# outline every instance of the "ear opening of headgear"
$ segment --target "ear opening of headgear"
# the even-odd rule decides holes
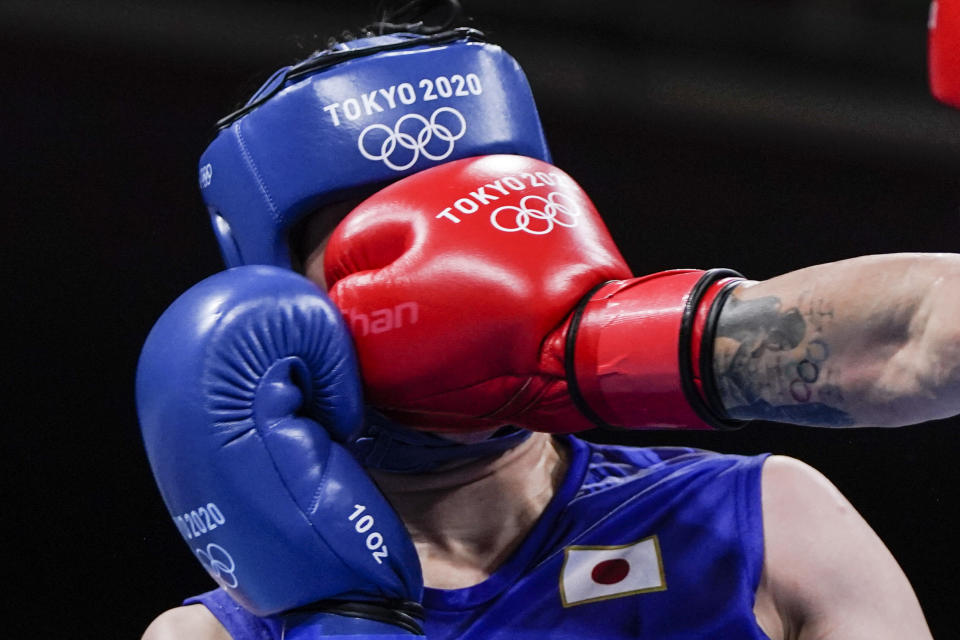
[[[219,121],[217,135],[200,158],[200,186],[226,265],[263,264],[291,267],[287,232],[302,217],[327,205],[441,163],[465,157],[501,153],[524,155],[550,161],[550,155],[530,88],[516,60],[473,28],[436,30],[429,33],[392,33],[348,41],[274,73],[244,106]],[[384,29],[411,24],[385,23]]]

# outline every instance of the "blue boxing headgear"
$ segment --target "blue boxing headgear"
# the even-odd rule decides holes
[[[365,195],[403,177],[438,164],[465,157],[503,153],[529,156],[550,162],[550,156],[529,85],[517,62],[499,47],[486,42],[479,31],[462,28],[429,35],[402,33],[364,38],[341,44],[274,73],[242,108],[218,122],[219,133],[200,158],[200,188],[226,265],[265,264],[291,268],[288,234],[296,223],[325,205]],[[453,460],[497,454],[520,443],[531,434],[521,429],[504,429],[486,442],[465,445],[393,424],[371,410],[365,431],[349,447],[365,466],[396,472],[423,472]]]
[[[551,160],[530,88],[517,62],[498,46],[485,42],[479,31],[462,28],[431,35],[401,33],[365,38],[342,44],[276,72],[240,110],[218,123],[219,133],[201,156],[199,178],[202,192],[226,265],[267,264],[290,268],[289,231],[295,223],[322,206],[374,191],[381,186],[440,163],[471,156],[506,153]]]

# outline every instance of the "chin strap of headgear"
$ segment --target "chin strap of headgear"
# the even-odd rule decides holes
[[[470,444],[458,443],[431,432],[419,431],[394,423],[375,410],[368,408],[365,429],[347,445],[353,454],[365,467],[395,473],[419,473],[430,472],[450,462],[471,458],[479,458],[497,455],[522,443],[531,435],[531,431],[515,427],[504,427],[485,440]]]

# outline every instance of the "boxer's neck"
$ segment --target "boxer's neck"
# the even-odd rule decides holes
[[[562,479],[567,466],[565,450],[546,434],[534,434],[527,441],[495,458],[477,461],[436,473],[415,475],[399,475],[374,472],[374,478],[400,515],[410,532],[418,552],[426,586],[449,589],[470,586],[486,579],[519,545],[542,513]]]

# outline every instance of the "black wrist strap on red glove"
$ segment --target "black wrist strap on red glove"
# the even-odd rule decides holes
[[[691,291],[686,302],[681,323],[679,346],[679,361],[684,394],[691,407],[703,421],[720,430],[734,430],[743,426],[743,422],[730,419],[724,408],[716,384],[713,366],[713,348],[719,314],[727,298],[745,276],[733,270],[721,268],[707,270]],[[699,376],[694,370],[694,358],[692,354],[694,331],[698,310],[705,295],[712,286],[719,281],[728,278],[736,278],[723,287],[710,304],[706,321],[703,325],[697,362]],[[698,388],[697,379],[701,383]]]
[[[616,429],[620,428],[608,423],[597,414],[585,399],[577,379],[575,363],[575,348],[582,317],[587,305],[598,291],[613,281],[609,280],[600,283],[591,288],[580,300],[572,313],[564,347],[565,374],[568,390],[574,404],[581,413],[597,427],[608,429]]]

